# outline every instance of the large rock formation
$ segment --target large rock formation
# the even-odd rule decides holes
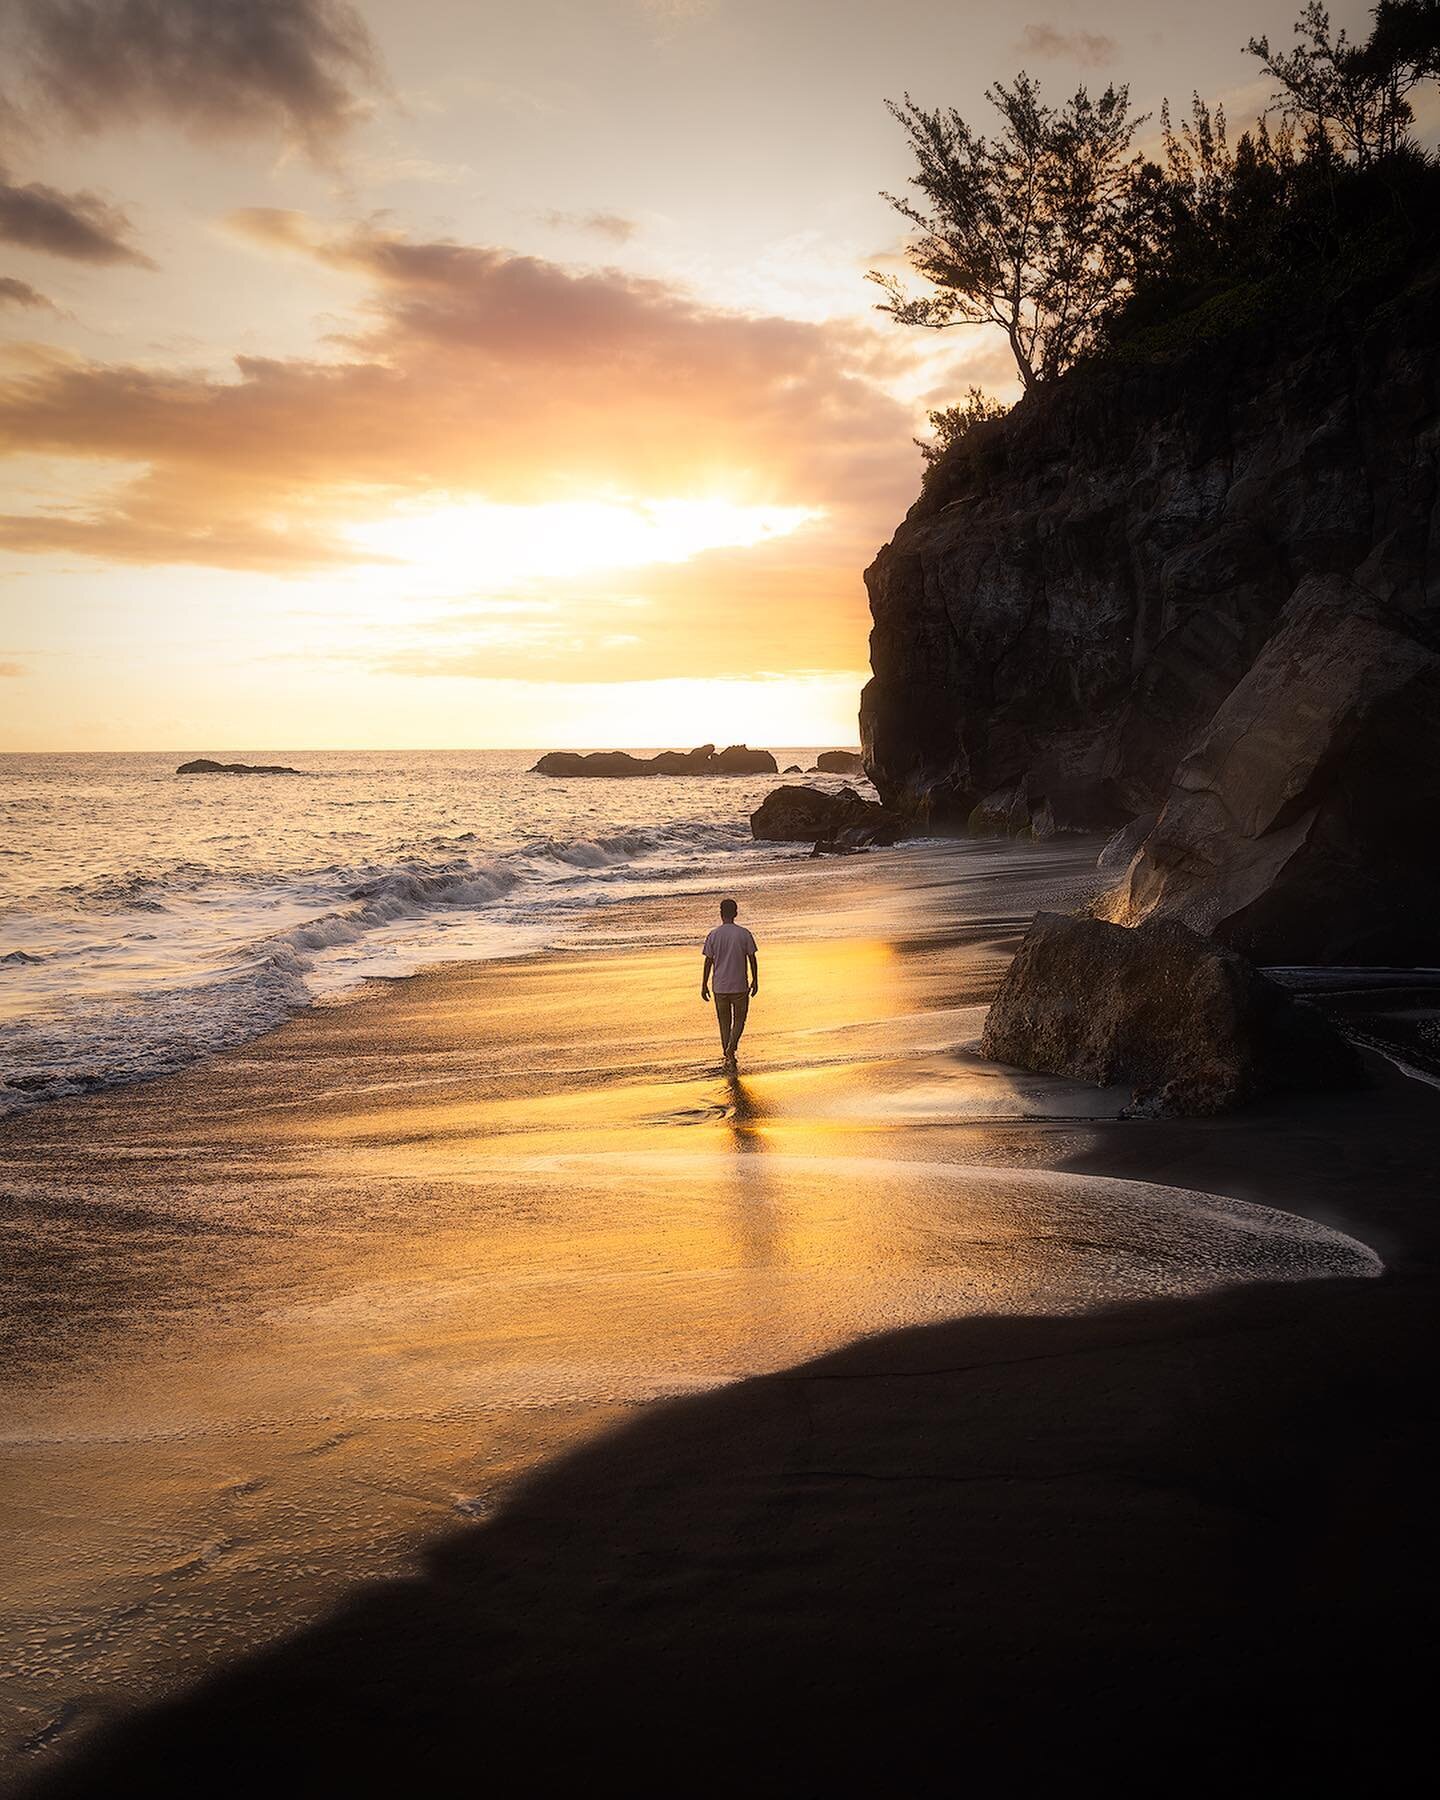
[[[1126,925],[1154,917],[1178,918],[1264,961],[1392,963],[1424,962],[1436,944],[1440,873],[1440,655],[1413,636],[1409,621],[1389,615],[1346,579],[1334,577],[1303,582],[1270,642],[1181,759],[1163,812],[1102,911]]]
[[[736,744],[718,752],[713,744],[707,744],[687,752],[666,751],[649,758],[638,758],[621,750],[588,753],[554,752],[543,755],[531,771],[553,776],[618,777],[657,775],[722,775],[778,773],[778,766],[771,753]]]
[[[860,753],[846,750],[830,750],[821,752],[817,755],[815,767],[817,772],[851,775],[863,774],[864,770],[863,760]]]
[[[1362,1079],[1356,1054],[1322,1014],[1266,979],[1237,954],[1202,938],[1176,920],[1154,920],[1130,930],[1097,920],[1040,913],[1020,947],[987,1018],[981,1048],[992,1060],[1107,1086],[1122,1080],[1137,1087],[1130,1111],[1150,1115],[1215,1113],[1276,1090],[1348,1087]]]
[[[894,844],[903,833],[903,821],[878,803],[866,800],[848,786],[833,794],[801,784],[772,791],[750,818],[753,837],[763,841],[824,843],[844,848],[861,848],[879,844]]]
[[[1151,844],[1125,882],[1115,917],[1185,916],[1261,957],[1440,955],[1435,852],[1426,814],[1440,767],[1440,715],[1433,666],[1440,628],[1440,282],[1433,267],[1383,291],[1236,330],[1170,361],[1111,360],[1026,398],[1007,419],[977,428],[935,472],[901,528],[867,573],[875,630],[861,720],[866,765],[883,801],[912,816],[979,830],[1115,829],[1141,813],[1161,814]]]

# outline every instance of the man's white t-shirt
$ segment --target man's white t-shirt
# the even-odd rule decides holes
[[[712,929],[704,941],[703,954],[713,961],[712,986],[715,993],[736,994],[748,991],[747,957],[756,954],[756,942],[749,930],[733,922],[724,922]]]

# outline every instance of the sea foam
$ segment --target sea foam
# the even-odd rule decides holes
[[[603,903],[774,869],[774,853],[754,849],[745,819],[775,777],[561,783],[530,775],[529,752],[255,758],[316,763],[317,782],[290,786],[176,782],[171,757],[3,759],[7,780],[0,817],[15,854],[0,884],[0,1111],[176,1070],[270,1030],[315,1000],[342,997],[373,979],[407,974],[437,961],[489,958],[533,951],[555,942]]]

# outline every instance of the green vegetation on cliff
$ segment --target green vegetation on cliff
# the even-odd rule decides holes
[[[1005,332],[1027,393],[1081,365],[1172,361],[1259,325],[1313,311],[1359,291],[1375,307],[1413,281],[1440,253],[1440,159],[1412,138],[1414,90],[1440,76],[1440,0],[1379,0],[1369,38],[1353,44],[1314,0],[1297,21],[1293,47],[1276,51],[1264,37],[1246,45],[1277,84],[1268,113],[1231,143],[1225,112],[1194,95],[1189,116],[1177,124],[1163,107],[1159,161],[1131,150],[1146,118],[1130,113],[1127,88],[1109,87],[1095,100],[1083,89],[1058,109],[1042,102],[1038,84],[1025,74],[987,91],[1000,123],[992,137],[975,130],[954,110],[892,105],[916,156],[919,199],[893,202],[917,232],[907,253],[930,291],[910,296],[893,277],[875,276],[887,294],[881,308],[901,323],[941,330],[960,323],[989,323]],[[974,392],[965,406],[931,414],[936,437],[925,445],[927,484],[951,455],[973,455],[994,434],[974,431],[995,409]]]

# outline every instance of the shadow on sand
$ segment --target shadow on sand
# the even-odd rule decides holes
[[[622,1786],[632,1792],[921,1793],[1098,1767],[1120,1788],[1186,1789],[1200,1779],[1356,1769],[1381,1782],[1383,1764],[1429,1727],[1426,1662],[1432,1522],[1421,1454],[1436,1365],[1433,1280],[1384,1278],[1257,1288],[1064,1318],[978,1318],[892,1333],[778,1374],[654,1408],[539,1472],[494,1520],[434,1546],[417,1578],[359,1591],[328,1619],[180,1699],[93,1738],[33,1790],[49,1795],[357,1795]]]

